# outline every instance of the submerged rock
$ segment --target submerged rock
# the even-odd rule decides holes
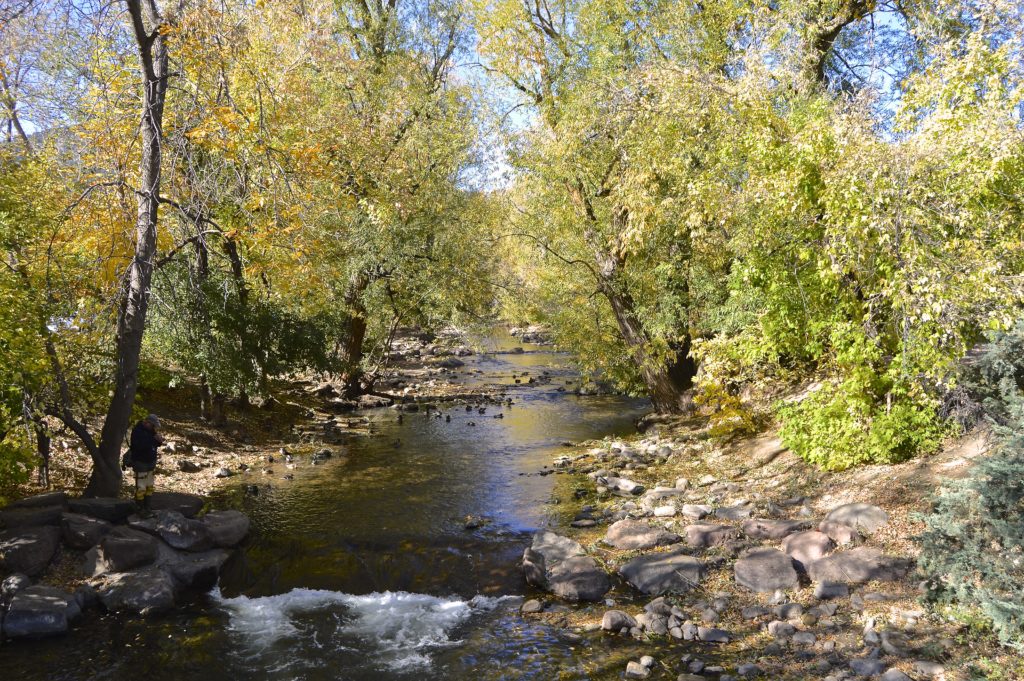
[[[250,527],[250,519],[242,512],[234,510],[227,510],[207,513],[202,519],[203,524],[207,527],[215,545],[224,548],[237,546],[248,534]]]

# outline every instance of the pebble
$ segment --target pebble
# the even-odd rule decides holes
[[[634,661],[630,661],[627,665],[625,673],[625,677],[631,679],[646,679],[650,674],[650,670],[639,662]]]
[[[647,668],[653,667],[655,663],[655,658],[649,655],[641,656],[640,663],[641,665]]]
[[[543,608],[543,604],[537,599],[533,599],[525,601],[521,607],[521,612],[527,614],[540,612]]]

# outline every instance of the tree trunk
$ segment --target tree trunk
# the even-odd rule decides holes
[[[226,409],[226,398],[224,394],[219,392],[215,392],[212,397],[211,406],[211,417],[210,421],[213,426],[222,427],[227,424]]]
[[[137,390],[138,372],[156,249],[157,221],[160,195],[162,120],[167,85],[168,55],[166,42],[159,29],[163,20],[154,0],[126,0],[139,52],[140,67],[143,83],[143,108],[140,127],[142,143],[134,256],[125,275],[117,324],[115,381],[113,393],[103,425],[98,451],[94,458],[94,467],[86,492],[86,496],[115,496],[119,495],[122,478],[120,464],[121,447],[129,426]]]
[[[33,421],[33,428],[36,440],[36,449],[40,460],[39,467],[39,484],[45,488],[49,488],[49,475],[51,444],[51,439],[46,427],[46,425],[42,418],[35,418]]]
[[[343,396],[347,398],[355,398],[362,394],[363,390],[362,384],[363,372],[364,345],[367,328],[367,311],[362,301],[362,296],[369,284],[369,277],[364,273],[360,273],[351,280],[349,289],[346,295],[346,303],[350,316],[348,324],[348,335],[344,343],[345,371],[342,377]]]
[[[199,387],[200,393],[200,418],[203,420],[210,420],[212,416],[212,403],[211,392],[208,384],[205,375],[200,375],[200,383]]]

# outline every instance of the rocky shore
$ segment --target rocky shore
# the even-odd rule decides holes
[[[0,586],[0,629],[7,639],[50,636],[64,633],[88,609],[97,608],[130,616],[143,616],[172,609],[185,593],[207,591],[215,586],[226,562],[249,533],[250,521],[246,515],[236,510],[208,511],[200,497],[181,493],[159,492],[152,496],[153,514],[145,518],[135,513],[134,502],[115,498],[70,498],[61,491],[24,498],[0,510],[0,571],[5,575]]]
[[[929,474],[938,468],[954,471],[984,448],[977,441],[965,442],[932,461],[829,476],[811,470],[768,436],[729,447],[719,446],[702,434],[698,423],[676,428],[656,428],[646,437],[578,448],[554,461],[550,470],[564,474],[561,528],[537,532],[522,559],[527,582],[550,595],[533,598],[522,605],[524,615],[571,627],[578,635],[624,637],[650,645],[650,654],[625,661],[624,678],[724,681],[746,678],[847,680],[869,678],[887,681],[969,678],[956,670],[964,644],[960,627],[922,608],[914,566],[912,511],[923,507]],[[903,499],[886,508],[877,501],[903,493]],[[685,654],[677,653],[681,642],[690,643]]]

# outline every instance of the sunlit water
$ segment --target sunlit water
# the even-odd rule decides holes
[[[3,645],[0,658],[5,679],[336,679],[564,679],[619,678],[622,660],[602,668],[603,653],[627,652],[631,644],[594,634],[579,641],[565,630],[525,619],[517,613],[523,595],[529,595],[518,562],[533,530],[547,524],[558,477],[536,475],[564,450],[563,442],[631,432],[647,403],[620,397],[578,397],[557,389],[576,379],[563,356],[542,350],[513,355],[502,341],[495,353],[469,358],[460,374],[467,384],[506,384],[514,405],[466,411],[464,403],[439,405],[451,421],[421,412],[403,415],[388,408],[369,412],[375,435],[351,438],[344,455],[321,466],[296,468],[292,482],[279,476],[257,497],[225,494],[254,518],[254,535],[226,571],[217,592],[197,597],[173,614],[144,621],[92,614],[63,639]],[[538,378],[545,370],[551,380],[531,385],[512,383],[524,371]],[[485,519],[479,528],[466,530],[467,517]]]

